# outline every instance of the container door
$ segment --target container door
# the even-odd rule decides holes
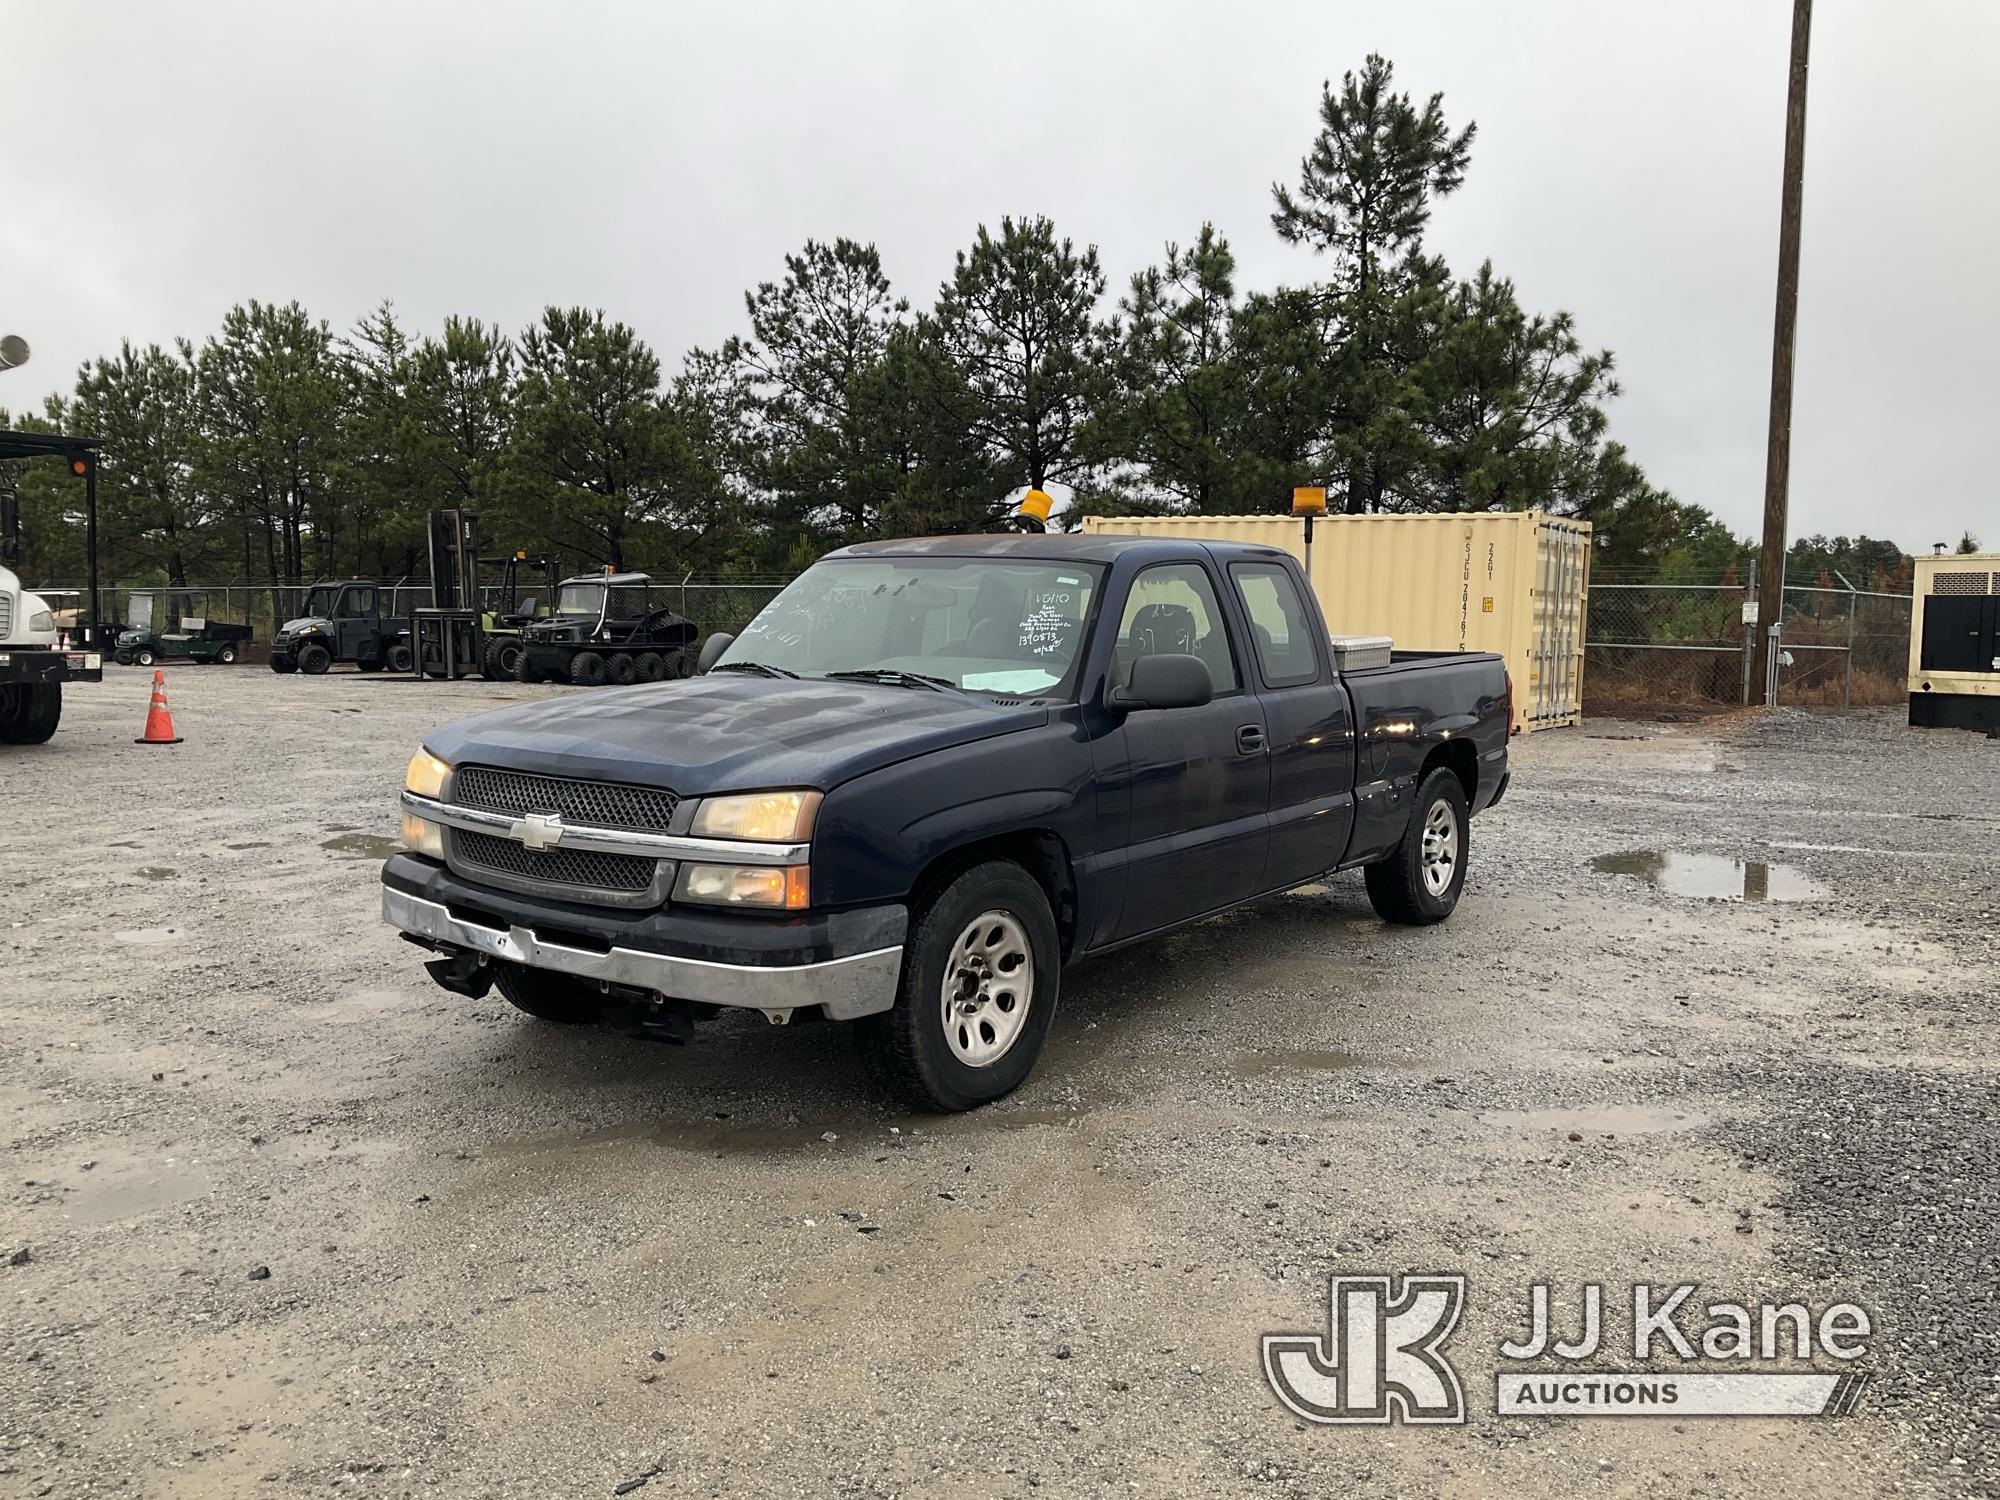
[[[1993,608],[1997,601],[1990,597],[1933,595],[1924,599],[1921,664],[1922,671],[1945,673],[1990,671],[1994,633]]]

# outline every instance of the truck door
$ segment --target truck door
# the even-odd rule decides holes
[[[1112,671],[1124,682],[1138,656],[1161,653],[1197,654],[1207,664],[1215,692],[1211,703],[1195,708],[1131,711],[1111,736],[1099,775],[1129,796],[1130,818],[1123,855],[1129,877],[1117,937],[1134,937],[1243,899],[1260,890],[1268,841],[1269,756],[1265,753],[1263,715],[1259,699],[1246,690],[1241,658],[1207,569],[1197,562],[1149,566],[1136,576],[1127,595],[1115,642]]]
[[[1333,675],[1317,616],[1304,600],[1292,572],[1276,561],[1234,563],[1227,570],[1250,628],[1252,660],[1259,682],[1270,755],[1270,844],[1263,889],[1281,889],[1306,882],[1338,865],[1348,849],[1354,814],[1355,743],[1346,690]]]
[[[377,591],[373,586],[357,585],[343,589],[337,602],[334,620],[338,660],[353,661],[365,658],[372,659],[377,653],[379,632]]]

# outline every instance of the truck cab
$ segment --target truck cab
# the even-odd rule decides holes
[[[52,737],[60,721],[63,683],[75,681],[102,681],[102,655],[97,651],[62,648],[57,622],[48,600],[22,588],[17,574],[0,566],[0,744],[40,744]]]

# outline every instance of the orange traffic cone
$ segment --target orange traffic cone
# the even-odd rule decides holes
[[[181,743],[182,739],[176,733],[168,707],[162,671],[156,668],[144,735],[134,742],[142,744],[171,745]]]

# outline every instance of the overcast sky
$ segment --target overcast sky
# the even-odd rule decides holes
[[[742,294],[808,237],[874,240],[899,291],[925,304],[978,222],[1037,212],[1100,249],[1113,287],[1210,218],[1232,240],[1246,288],[1313,276],[1310,255],[1281,245],[1268,226],[1271,181],[1292,176],[1313,132],[1320,84],[1381,50],[1411,92],[1443,91],[1449,119],[1480,125],[1467,185],[1435,214],[1430,242],[1464,275],[1489,256],[1532,308],[1572,310],[1585,343],[1615,350],[1624,386],[1611,426],[1655,481],[1754,533],[1761,508],[1789,14],[1788,0],[1546,0],[1273,4],[801,3],[310,3],[306,0],[0,0],[0,328],[29,338],[33,363],[0,376],[0,406],[28,408],[120,340],[202,339],[238,299],[298,299],[340,329],[385,296],[423,329],[456,311],[520,327],[549,302],[593,304],[634,325],[667,362],[741,328]],[[1792,483],[1792,534],[1867,531],[1916,550],[1968,528],[2000,545],[1992,446],[2000,332],[1993,144],[2000,133],[2000,6],[1983,0],[1818,0],[1814,33]]]

